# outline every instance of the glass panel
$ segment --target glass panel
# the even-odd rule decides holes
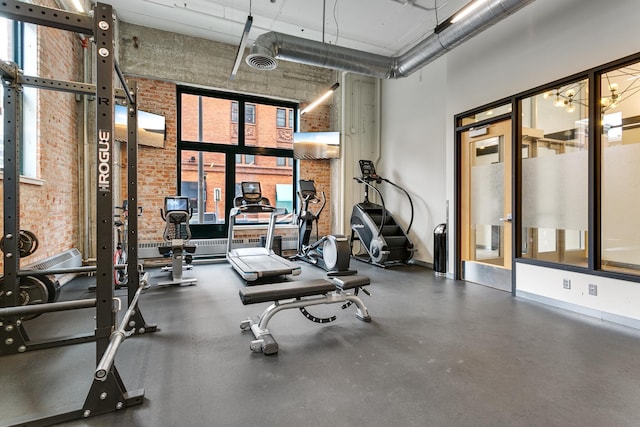
[[[240,164],[236,166],[236,197],[241,196],[241,182],[250,181],[260,182],[262,195],[268,199],[270,205],[284,209],[285,214],[278,217],[278,222],[291,222],[293,214],[293,166],[278,165],[278,157],[272,156],[265,156],[255,155],[253,164]],[[251,214],[237,217],[236,223],[267,223],[269,220],[269,214]]]
[[[293,132],[292,128],[282,127],[278,125],[278,111],[281,110],[285,112],[285,117],[292,115],[293,109],[261,104],[247,104],[248,109],[245,113],[246,118],[245,131],[245,145],[250,146],[270,148],[293,149]],[[253,122],[248,121],[251,115]],[[251,109],[252,113],[248,113]]]
[[[225,157],[224,153],[201,152],[195,151],[181,151],[181,190],[180,195],[189,196],[190,206],[193,210],[191,224],[221,224],[225,222]]]
[[[587,266],[588,253],[586,244],[588,224],[588,167],[587,120],[588,106],[586,93],[587,81],[581,80],[523,100],[522,135],[522,214],[523,250],[522,257],[575,265]]]
[[[636,274],[640,274],[640,229],[637,225],[636,213],[640,210],[640,172],[638,168],[640,160],[640,62],[602,74],[601,80],[602,146],[601,178],[602,190],[601,207],[602,269]]]
[[[491,109],[486,110],[476,114],[471,115],[462,119],[460,125],[464,126],[492,118],[493,117],[512,112],[512,104],[506,104],[501,106]]]
[[[181,94],[181,140],[184,141],[214,143],[219,144],[233,145],[237,144],[237,123],[233,123],[233,101],[218,98],[189,94]]]
[[[504,165],[501,158],[502,146],[502,138],[495,137],[471,143],[472,154],[474,153],[471,171],[471,207],[472,223],[475,227],[475,260],[495,260],[498,265],[502,264],[501,243],[502,223],[499,219],[503,217],[504,205]]]

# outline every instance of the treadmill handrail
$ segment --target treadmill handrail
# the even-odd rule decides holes
[[[276,220],[277,216],[282,215],[286,213],[286,209],[282,208],[277,208],[269,205],[253,204],[248,204],[232,208],[229,215],[229,223],[227,245],[227,253],[231,252],[234,235],[235,218],[238,214],[250,212],[250,213],[269,212],[271,213],[268,225],[268,229],[266,238],[265,249],[271,250],[273,240],[275,233]],[[246,208],[255,208],[260,206],[261,210],[250,211]]]

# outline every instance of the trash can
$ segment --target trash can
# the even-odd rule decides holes
[[[446,224],[443,223],[436,226],[434,230],[434,254],[433,269],[436,274],[441,275],[446,274],[447,266],[447,241]]]
[[[273,250],[275,254],[281,256],[282,254],[282,236],[278,235],[277,234],[274,238],[271,249]],[[261,236],[260,239],[260,246],[265,248],[266,244],[266,236]]]

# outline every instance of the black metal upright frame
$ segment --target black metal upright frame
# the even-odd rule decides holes
[[[114,86],[114,70],[120,79],[125,90],[124,95],[129,100],[128,168],[128,199],[131,210],[137,214],[137,109],[134,92],[130,91],[114,58],[114,23],[112,6],[98,2],[93,9],[93,17],[11,0],[3,0],[0,4],[0,15],[7,18],[94,36],[96,48],[96,85],[23,76],[15,63],[0,63],[0,72],[5,89],[4,104],[5,115],[4,168],[4,279],[0,295],[0,304],[4,307],[0,321],[2,344],[0,355],[27,351],[28,341],[21,325],[21,310],[33,310],[34,306],[18,307],[20,278],[19,231],[19,165],[21,94],[23,85],[96,96],[97,189],[96,200],[97,241],[96,256],[96,299],[76,302],[43,304],[42,311],[49,305],[54,306],[51,311],[96,306],[96,371],[89,392],[81,409],[26,422],[20,421],[21,425],[49,425],[115,411],[144,402],[144,390],[127,391],[113,362],[120,343],[130,335],[155,330],[155,326],[146,325],[137,304],[145,280],[140,279],[137,262],[137,215],[130,217],[128,243],[129,307],[120,326],[116,329],[117,311],[114,302],[113,265],[113,208],[114,104],[117,90]]]

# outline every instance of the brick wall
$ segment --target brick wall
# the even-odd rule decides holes
[[[177,180],[176,154],[177,122],[176,85],[170,82],[140,78],[129,80],[128,84],[132,87],[137,83],[138,87],[138,109],[165,117],[166,134],[164,148],[138,145],[138,204],[143,207],[143,214],[138,220],[138,238],[140,242],[151,241],[161,241],[165,223],[161,218],[160,211],[164,203],[164,197],[178,194],[176,186]],[[126,169],[121,168],[123,176],[121,193],[126,195]],[[126,147],[121,147],[122,164],[126,164]]]
[[[314,180],[318,194],[324,192],[327,202],[319,220],[319,236],[329,234],[331,229],[331,187],[330,160],[300,160],[300,179]],[[300,127],[301,131],[307,132],[332,131],[330,116],[330,107],[326,105],[321,105],[301,117]],[[299,107],[304,109],[304,104]]]

